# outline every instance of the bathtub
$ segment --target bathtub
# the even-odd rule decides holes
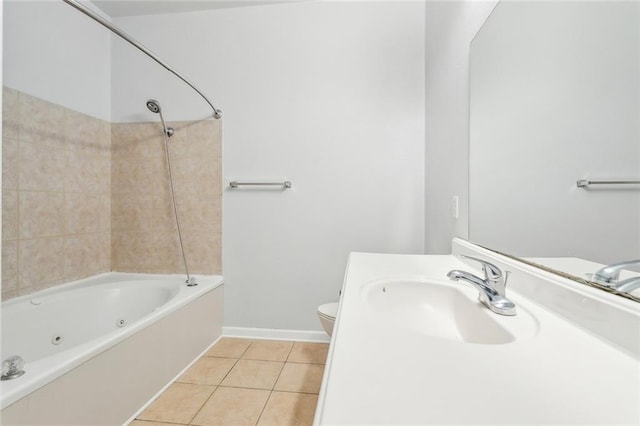
[[[119,273],[113,272],[63,285],[2,303],[2,360],[14,355],[20,355],[25,361],[25,374],[17,379],[0,382],[0,398],[3,424],[122,424],[221,334],[222,316],[222,276],[197,276],[199,285],[192,287],[184,285],[184,275],[160,275]]]

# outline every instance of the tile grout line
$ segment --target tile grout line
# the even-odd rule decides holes
[[[257,426],[266,408],[269,403],[274,392],[275,387],[280,377],[290,355],[296,342],[294,341],[286,356],[279,373],[274,383],[267,399],[256,421],[255,425]]]
[[[216,386],[212,393],[211,394],[196,411],[187,423],[189,425],[191,425],[193,421],[202,410],[207,403],[213,396],[216,393],[220,386]]]
[[[269,403],[274,392],[275,391],[271,390],[267,399],[258,417],[255,422],[254,426],[257,426],[266,408]]]
[[[221,384],[226,378],[237,364],[240,358],[225,358],[228,359],[234,359],[235,361],[233,365],[221,380],[209,397],[207,398],[187,423],[189,426],[202,410],[204,407],[218,390],[221,386]],[[241,357],[248,349],[253,343],[253,340],[249,340],[252,342],[245,349],[240,356]],[[196,363],[206,356],[204,353],[196,362]]]
[[[228,386],[222,386],[220,385],[216,387],[219,388],[239,389],[256,390],[261,391],[278,392],[287,393],[300,394],[315,395],[319,395],[319,393],[310,392],[306,391],[302,391],[280,390],[273,389],[257,388],[248,387]],[[186,384],[192,384],[190,383],[185,383],[181,382],[181,383]]]

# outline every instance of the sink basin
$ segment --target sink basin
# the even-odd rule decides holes
[[[411,279],[377,281],[364,285],[361,289],[361,295],[366,306],[371,314],[393,327],[416,332],[423,335],[465,343],[486,344],[506,344],[536,334],[537,322],[527,311],[518,306],[518,315],[511,317],[501,316],[491,312],[477,300],[477,294],[474,289],[457,288],[459,284],[446,281]]]

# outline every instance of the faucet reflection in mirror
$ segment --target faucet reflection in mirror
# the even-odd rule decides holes
[[[637,260],[626,261],[613,264],[600,269],[594,274],[594,280],[599,283],[603,284],[623,293],[629,293],[634,290],[640,288],[640,275],[622,280],[620,280],[620,272],[625,269],[632,266],[640,265],[640,259],[635,259]]]
[[[484,247],[524,260],[596,288],[639,301],[635,280],[623,282],[640,273],[630,265],[615,286],[592,278],[595,272],[623,260],[640,258],[640,186],[636,185],[640,171],[640,28],[640,2],[499,2],[470,45],[470,109],[469,240]],[[576,185],[576,178],[594,187]],[[496,162],[501,164],[500,172],[496,174]]]

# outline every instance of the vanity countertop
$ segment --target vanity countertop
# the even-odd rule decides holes
[[[489,313],[494,320],[509,329],[524,318],[534,318],[536,331],[526,336],[516,336],[515,341],[502,344],[465,343],[424,334],[380,317],[367,304],[363,295],[367,286],[382,279],[439,280],[441,284],[454,286],[478,309],[477,290],[467,283],[447,281],[446,273],[454,268],[481,275],[480,269],[453,255],[400,255],[351,253],[349,260],[339,309],[315,419],[315,425],[383,424],[638,424],[640,420],[640,364],[634,355],[611,344],[510,288],[506,294],[516,305],[519,312],[514,318]]]

